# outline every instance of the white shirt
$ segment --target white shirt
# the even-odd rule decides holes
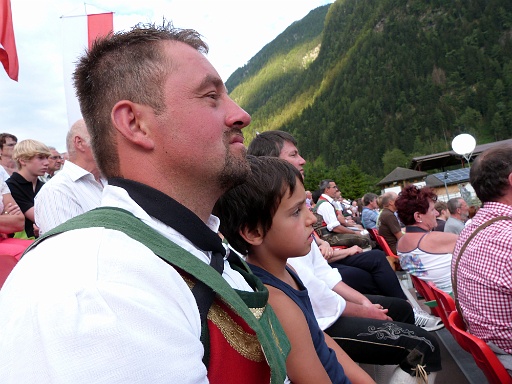
[[[317,209],[317,213],[321,215],[324,221],[327,225],[327,229],[332,232],[332,229],[342,224],[337,219],[335,208],[332,205],[333,199],[326,194],[322,194],[321,197],[326,199],[329,202],[320,204],[319,205],[317,201],[318,208]]]
[[[11,193],[9,188],[5,181],[0,181],[0,195],[1,193],[0,200],[0,213],[1,215],[4,209],[3,196],[3,195]]]
[[[331,267],[323,257],[320,250],[315,242],[312,242],[311,251],[305,256],[293,258],[289,258],[287,262],[295,269],[302,282],[307,289],[316,319],[321,329],[324,330],[334,323],[340,317],[346,306],[346,300],[331,289],[342,280],[341,276],[337,269]]]
[[[5,181],[10,178],[10,176],[7,172],[4,167],[0,165],[0,179],[3,181]]]
[[[206,369],[202,362],[203,347],[200,341],[201,326],[198,308],[190,289],[176,270],[151,252],[147,247],[120,232],[102,228],[90,228],[67,232],[46,240],[22,258],[8,278],[0,293],[0,383],[71,383],[75,384],[104,383],[207,383]],[[124,208],[180,246],[188,250],[204,262],[209,261],[210,255],[195,248],[188,240],[171,228],[152,218],[130,198],[125,190],[114,186],[105,186],[101,205]],[[230,285],[239,289],[251,290],[242,276],[232,269],[226,261],[223,276]],[[211,215],[208,226],[217,232],[219,219]]]
[[[106,183],[106,180],[97,181],[91,173],[70,161],[66,161],[61,171],[47,181],[35,197],[34,208],[35,221],[40,230],[40,234],[47,232],[55,227],[71,218],[79,215],[97,207],[100,205],[103,187]]]

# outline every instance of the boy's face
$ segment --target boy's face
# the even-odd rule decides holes
[[[47,172],[49,163],[47,155],[39,154],[27,160],[20,161],[23,167],[33,176],[42,176]]]
[[[312,225],[316,222],[316,218],[312,212],[307,208],[305,201],[305,190],[301,182],[298,179],[294,192],[290,197],[289,190],[285,193],[275,214],[272,220],[272,226],[265,236],[263,243],[267,251],[282,259],[303,256],[309,252],[311,247],[313,229]]]

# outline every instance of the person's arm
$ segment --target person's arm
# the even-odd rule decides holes
[[[267,286],[269,293],[269,302],[277,316],[290,342],[291,349],[286,361],[287,376],[293,384],[325,383],[332,383],[325,369],[319,359],[314,346],[309,328],[303,312],[288,296],[278,289],[271,286]]]
[[[356,245],[353,246],[348,248],[332,248],[332,254],[329,256],[324,256],[324,257],[329,263],[344,259],[344,258],[363,252],[362,248]]]
[[[392,234],[394,234],[394,235],[397,239],[397,240],[401,238],[404,235],[402,231],[401,230]]]
[[[343,234],[347,234],[358,235],[362,236],[362,234],[360,231],[356,231],[348,228],[342,225],[335,226],[337,227],[332,228],[332,232]]]
[[[359,292],[350,287],[341,280],[332,290],[343,297],[346,301],[346,306],[343,312],[343,316],[355,317],[372,318],[384,320],[392,320],[387,314],[388,310],[379,305],[374,304],[367,298]]]
[[[9,234],[20,231],[24,229],[25,218],[19,207],[15,202],[10,193],[8,193],[3,195],[4,212],[0,212],[0,233],[5,234]]]
[[[358,364],[354,362],[342,348],[328,335],[324,333],[326,344],[334,351],[336,355],[338,360],[342,366],[346,375],[349,379],[352,384],[375,384],[375,382]]]
[[[12,197],[21,210],[26,219],[30,220],[30,221],[34,222],[34,211],[33,209],[34,203],[33,199],[32,199],[25,194],[19,184],[15,181],[10,179],[6,182],[11,192]]]
[[[34,215],[34,207],[32,207],[27,210],[27,211],[24,212],[25,219],[26,218],[34,223],[35,222]]]

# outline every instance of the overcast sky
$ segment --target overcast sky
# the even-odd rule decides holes
[[[62,37],[62,25],[61,16],[100,12],[114,12],[114,29],[118,31],[127,29],[139,22],[161,22],[163,17],[173,22],[176,27],[194,29],[203,35],[210,48],[208,57],[225,82],[237,68],[242,66],[260,50],[282,32],[293,22],[301,19],[312,10],[333,0],[159,0],[143,0],[139,2],[131,0],[105,0],[85,4],[76,0],[35,1],[31,0],[11,0],[14,28],[20,68],[18,82],[12,81],[0,65],[0,100],[1,132],[8,132],[17,136],[19,140],[32,138],[65,152],[65,137],[68,127],[63,76]]]

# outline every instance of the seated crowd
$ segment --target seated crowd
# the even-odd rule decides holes
[[[470,180],[482,205],[470,205],[461,197],[453,197],[446,202],[438,201],[433,188],[410,185],[402,189],[401,193],[387,192],[380,196],[368,192],[362,197],[361,222],[366,229],[375,228],[399,258],[401,268],[406,272],[434,285],[455,297],[460,304],[457,309],[467,322],[469,331],[487,342],[508,371],[512,372],[512,347],[510,343],[512,324],[512,273],[511,265],[512,237],[511,211],[512,199],[512,147],[505,145],[486,151],[477,158],[470,171]],[[313,192],[313,196],[319,196],[322,191],[322,184],[319,191]]]
[[[512,249],[512,147],[495,148],[481,154],[471,167],[470,180],[483,205],[458,235],[445,229],[461,227],[459,222],[446,223],[443,232],[437,230],[437,197],[431,189],[408,186],[399,193],[363,196],[356,206],[343,199],[334,179],[323,180],[314,194],[305,194],[303,160],[294,137],[283,131],[269,131],[257,135],[245,151],[240,131],[250,123],[250,116],[231,99],[217,73],[203,54],[208,48],[195,31],[164,26],[140,26],[99,39],[79,61],[74,79],[87,126],[81,119],[71,127],[65,140],[69,159],[64,162],[57,150],[30,138],[19,142],[14,135],[0,134],[1,172],[3,176],[0,224],[0,248],[16,259],[35,238],[41,237],[17,265],[0,291],[0,331],[0,382],[96,382],[263,383],[433,383],[442,366],[440,345],[431,331],[439,328],[439,320],[414,308],[389,263],[368,232],[374,224],[398,254],[403,269],[454,293],[470,330],[490,344],[507,369],[512,369]],[[446,206],[457,221],[467,220],[466,207],[460,200]],[[375,365],[375,379],[360,367],[361,363]],[[68,230],[55,234],[51,230],[67,221]]]
[[[297,356],[289,367],[289,377],[296,375],[316,377],[313,361],[301,349],[311,341],[295,340],[297,323],[294,311],[301,308],[306,320],[305,327],[310,329],[314,348],[329,376],[338,369],[328,360],[336,356],[340,364],[338,378],[344,371],[355,382],[372,382],[354,363],[395,364],[403,368],[404,361],[410,361],[405,355],[387,356],[386,360],[379,353],[388,344],[393,351],[393,342],[381,340],[363,332],[366,327],[386,328],[392,325],[396,329],[413,330],[418,336],[423,330],[413,325],[415,321],[430,331],[440,328],[438,319],[409,306],[403,306],[407,299],[394,272],[381,251],[372,244],[365,228],[378,230],[399,258],[403,270],[435,285],[446,292],[452,293],[451,257],[460,235],[449,232],[462,232],[470,210],[477,211],[460,198],[454,198],[445,203],[439,201],[431,188],[409,185],[398,194],[389,191],[380,196],[368,192],[358,201],[344,201],[334,180],[323,180],[313,197],[310,191],[304,192],[307,210],[320,214],[325,226],[320,234],[313,232],[313,243],[307,256],[284,259],[290,279],[274,280],[284,272],[266,269],[267,263],[249,252],[247,258],[255,274],[271,288],[270,303],[281,309],[276,312],[292,345],[291,356]],[[0,173],[9,175],[3,180],[0,223],[0,253],[18,259],[34,239],[69,219],[99,206],[105,180],[101,177],[92,154],[89,135],[84,122],[80,120],[71,127],[65,140],[69,159],[65,161],[56,149],[30,139],[18,142],[13,134],[0,134],[0,151],[2,162]],[[219,202],[216,209],[222,224],[221,231],[232,247],[240,243],[236,228],[246,226],[239,203],[231,209],[230,201],[244,200],[254,212],[261,212],[261,206],[251,207],[251,198],[258,189],[270,184],[258,178],[269,177],[268,170],[275,168],[275,178],[286,169],[289,174],[286,179],[275,179],[276,184],[289,183],[290,194],[294,196],[302,183],[302,166],[290,161],[299,171],[300,183],[292,182],[291,170],[279,163],[268,160],[260,162],[250,157],[255,180],[246,182],[252,194],[238,196],[236,189],[225,195]],[[261,134],[250,145],[249,154],[279,157],[287,161],[286,151],[292,149],[300,158],[294,138],[284,132],[274,131]],[[287,307],[288,300],[279,297],[278,291],[289,295],[301,288],[306,289],[312,304],[298,302],[299,298],[291,297],[298,307]],[[430,382],[435,378],[434,372],[441,368],[437,353],[425,355],[419,365],[427,364]],[[507,345],[492,338],[491,344],[508,367],[510,354]],[[379,378],[393,383],[401,371],[383,370]],[[284,204],[284,196],[278,197],[263,189],[259,193]],[[362,353],[362,343],[378,346],[373,356],[367,345]],[[489,334],[481,326],[474,331],[485,338]],[[436,343],[427,334],[422,335],[432,348]],[[464,299],[469,297],[463,286],[458,288]],[[320,328],[314,333],[310,315]],[[293,316],[293,325],[287,325],[289,316]],[[304,251],[297,250],[294,256],[301,256]],[[416,350],[421,345],[411,346],[409,350]],[[242,248],[245,255],[249,242]],[[301,351],[295,352],[295,342]],[[318,350],[327,347],[330,352]],[[257,222],[259,216],[251,214]],[[317,221],[316,216],[307,220]]]
[[[14,257],[17,261],[29,245],[39,236],[71,218],[99,206],[103,187],[106,181],[101,178],[93,157],[88,133],[83,120],[79,120],[70,129],[66,138],[68,160],[64,161],[63,157],[56,149],[36,140],[28,139],[18,142],[17,136],[7,133],[0,134],[0,172],[3,176],[2,185],[2,199],[0,203],[0,232],[3,236],[0,240],[0,255]]]

